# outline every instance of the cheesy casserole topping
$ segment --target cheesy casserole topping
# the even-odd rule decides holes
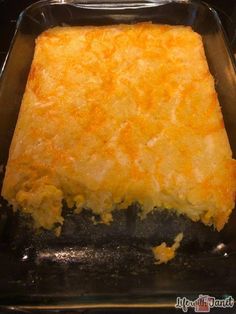
[[[146,214],[156,208],[166,208],[187,216],[194,221],[200,220],[207,225],[213,224],[219,230],[224,226],[234,206],[235,196],[235,167],[212,77],[208,68],[201,37],[189,27],[160,25],[141,23],[133,25],[126,25],[79,27],[60,27],[49,29],[37,38],[34,56],[11,147],[3,186],[2,194],[14,208],[31,214],[37,227],[52,228],[54,224],[64,222],[61,213],[63,199],[69,207],[75,206],[78,213],[83,209],[90,209],[106,223],[112,221],[112,210],[117,209],[124,209],[134,202],[138,202],[142,207],[142,213]]]

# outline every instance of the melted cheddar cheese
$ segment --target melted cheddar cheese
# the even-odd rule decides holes
[[[208,225],[214,224],[218,231],[224,226],[234,206],[235,194],[235,167],[212,77],[207,64],[201,37],[189,27],[161,25],[146,23],[133,25],[120,25],[97,27],[58,27],[47,30],[37,38],[34,56],[11,147],[2,191],[2,195],[16,208],[31,214],[37,227],[52,228],[55,223],[62,223],[62,200],[66,201],[69,207],[75,206],[78,213],[83,209],[90,209],[106,223],[112,222],[112,211],[116,208],[127,208],[132,202],[140,202],[144,215],[158,207],[169,209],[186,215],[195,222],[199,220]]]

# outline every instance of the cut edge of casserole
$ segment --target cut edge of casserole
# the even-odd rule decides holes
[[[83,209],[90,209],[101,218],[104,223],[111,223],[113,209],[123,209],[137,201],[142,207],[142,212],[144,216],[155,208],[164,208],[187,216],[194,221],[200,220],[207,225],[214,225],[218,231],[223,228],[234,206],[236,185],[235,165],[225,129],[213,79],[208,68],[201,37],[189,27],[141,23],[133,25],[120,25],[97,27],[57,27],[46,31],[37,38],[35,52],[11,147],[2,190],[2,194],[15,209],[31,214],[37,227],[52,228],[56,223],[63,224],[61,213],[63,200],[78,213]]]

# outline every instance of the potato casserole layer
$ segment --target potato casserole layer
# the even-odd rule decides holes
[[[14,208],[31,214],[37,227],[52,228],[54,224],[64,222],[61,213],[63,200],[78,213],[83,209],[90,209],[106,223],[111,222],[113,209],[125,209],[135,201],[141,205],[143,215],[155,209],[166,208],[187,216],[194,221],[200,220],[205,224],[213,224],[219,230],[224,226],[234,206],[235,194],[235,165],[224,126],[223,119],[212,77],[208,68],[201,37],[189,27],[161,25],[149,23],[140,23],[133,25],[125,25],[74,27],[58,27],[47,30],[37,38],[35,52],[11,147],[3,186],[2,194]]]

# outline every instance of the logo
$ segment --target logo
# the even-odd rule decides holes
[[[187,312],[189,308],[193,308],[196,313],[209,313],[212,307],[213,308],[232,308],[234,305],[234,300],[232,296],[229,296],[223,299],[217,299],[214,297],[206,295],[199,295],[198,299],[193,300],[189,300],[189,299],[185,297],[181,298],[182,297],[177,297],[175,307],[176,309],[180,309],[184,312],[186,313]]]

